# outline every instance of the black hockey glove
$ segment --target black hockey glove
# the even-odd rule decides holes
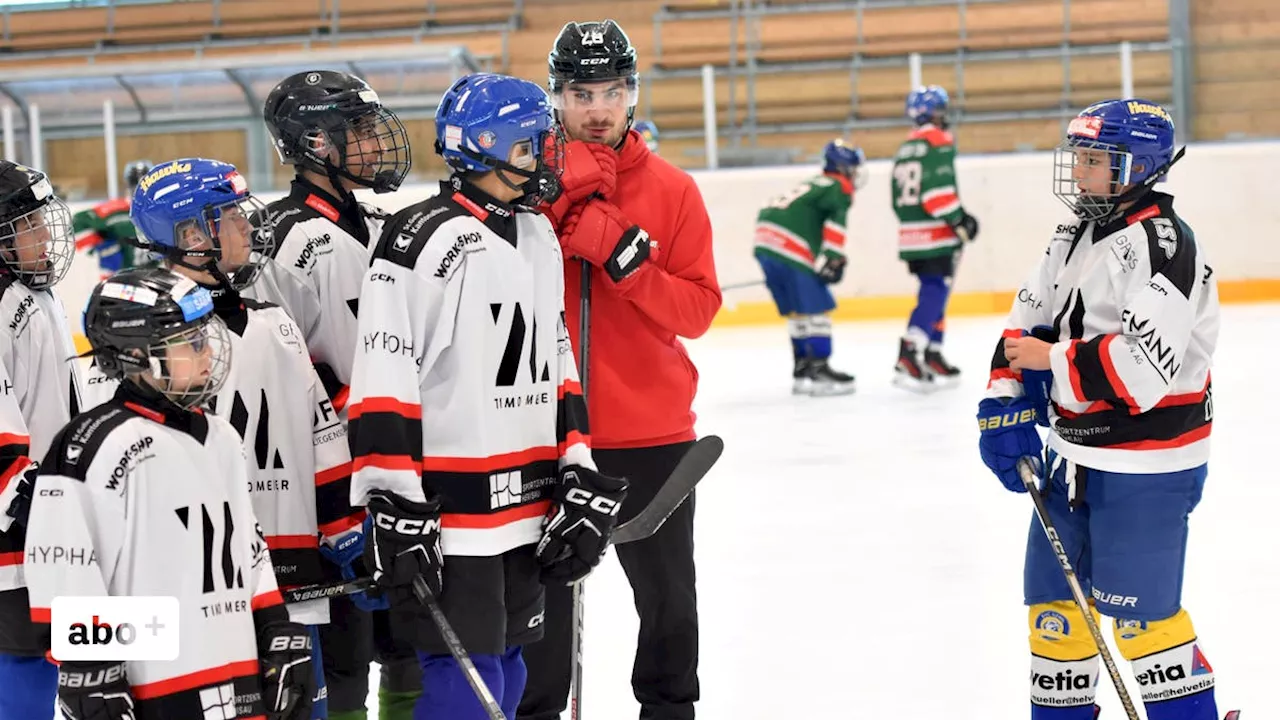
[[[28,519],[34,494],[34,488],[39,466],[35,463],[31,463],[23,471],[19,480],[15,483],[13,496],[8,508],[0,519],[0,532],[7,532],[13,522],[25,527]]]
[[[951,227],[957,236],[964,242],[971,242],[976,240],[979,230],[979,224],[976,218],[961,209],[961,218]]]
[[[838,284],[842,280],[847,262],[845,258],[832,255],[825,255],[823,264],[817,271],[817,276],[827,285]]]
[[[628,485],[625,479],[609,477],[576,465],[564,468],[554,496],[555,501],[544,525],[542,537],[536,549],[536,556],[542,565],[544,582],[571,584],[587,576],[602,558],[609,544]]]
[[[127,679],[125,665],[121,662],[99,662],[79,661],[61,663],[58,668],[58,704],[64,717],[70,720],[134,720],[134,702]]]
[[[312,661],[312,638],[307,628],[301,624],[290,622],[267,623],[259,633],[259,659],[264,701],[269,720],[309,720],[317,687]]]
[[[380,491],[371,494],[366,507],[372,522],[372,537],[365,540],[364,561],[376,585],[393,602],[415,602],[411,587],[415,578],[421,574],[434,596],[439,597],[442,587],[442,570],[444,562],[441,546],[441,511],[438,497],[416,503],[390,491]]]

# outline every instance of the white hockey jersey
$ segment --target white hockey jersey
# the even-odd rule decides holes
[[[179,598],[180,654],[176,660],[125,663],[139,720],[171,720],[175,718],[263,718],[257,631],[267,623],[287,620],[261,530],[257,528],[248,493],[248,460],[235,430],[227,421],[200,413],[177,413],[143,397],[130,382],[120,387],[114,399],[77,417],[61,432],[43,462],[27,526],[26,569],[34,622],[49,623],[52,599],[61,596],[170,596]]]
[[[216,294],[213,307],[230,331],[232,362],[226,382],[209,404],[209,411],[227,420],[238,431],[250,461],[248,487],[253,509],[264,532],[280,587],[286,589],[333,580],[319,552],[319,543],[334,544],[351,532],[360,532],[364,511],[350,506],[350,457],[346,433],[307,355],[301,331],[281,308],[227,293]],[[314,600],[288,606],[292,620],[309,625],[329,622],[328,600]],[[105,378],[94,366],[89,370],[87,399],[94,405],[110,400],[119,383]]]
[[[0,271],[0,338],[0,652],[39,653],[42,641],[33,636],[28,614],[23,571],[23,535],[21,526],[13,526],[7,510],[14,500],[23,472],[45,454],[58,431],[80,411],[79,367],[73,358],[76,354],[63,306],[51,290],[32,290],[6,272]]]
[[[442,498],[442,548],[446,555],[493,556],[538,540],[560,468],[569,463],[592,468],[586,415],[569,338],[564,322],[563,266],[558,240],[545,217],[499,203],[470,186],[445,182],[439,195],[404,209],[388,221],[364,281],[349,412],[353,462],[353,504],[364,504],[371,489],[386,488],[411,499],[423,500],[424,486]]]
[[[1191,229],[1175,214],[1169,194],[1152,193],[1106,226],[1074,219],[1058,226],[1041,264],[1019,291],[1007,323],[1006,337],[1038,325],[1050,325],[1058,339],[1050,351],[1053,374],[1050,447],[1081,466],[1116,472],[1144,474],[1179,471],[1207,463],[1213,411],[1209,368],[1220,328],[1217,282]],[[1010,370],[1001,342],[994,355],[987,396],[1013,398],[1022,394],[1021,373]]]
[[[331,370],[333,378],[327,378],[331,396],[340,411],[345,407],[354,351],[361,282],[368,265],[373,242],[377,241],[386,215],[366,202],[346,206],[323,190],[302,179],[294,179],[289,195],[268,205],[276,235],[276,252],[251,286],[242,292],[243,296],[282,306],[303,331],[310,354],[322,371]]]

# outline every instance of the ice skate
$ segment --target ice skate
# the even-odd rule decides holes
[[[826,359],[820,360],[811,360],[808,371],[810,380],[809,394],[816,397],[844,395],[853,393],[856,389],[856,381],[854,376],[840,372],[830,367]]]
[[[960,369],[948,363],[942,354],[940,348],[930,347],[924,351],[924,361],[927,371],[932,374],[934,384],[938,389],[954,387],[959,384],[961,373]]]
[[[929,393],[937,389],[933,374],[925,363],[923,355],[915,344],[904,337],[900,342],[900,354],[894,369],[893,385],[916,393]]]
[[[814,382],[811,371],[810,360],[801,358],[796,360],[793,375],[792,395],[810,395]]]

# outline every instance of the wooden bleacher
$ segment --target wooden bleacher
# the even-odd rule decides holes
[[[404,37],[351,37],[343,33],[393,29],[432,29],[431,42],[465,45],[477,56],[506,58],[505,71],[543,84],[549,47],[564,22],[612,17],[623,24],[639,51],[641,71],[728,65],[732,45],[740,64],[745,61],[749,34],[744,20],[732,39],[730,18],[664,19],[656,30],[652,19],[661,8],[682,9],[658,0],[618,0],[605,11],[595,0],[525,0],[518,28],[509,35],[463,32],[461,26],[507,22],[514,10],[514,0],[441,0],[430,15],[423,0],[349,0],[341,4],[335,37],[326,4],[291,0],[222,0],[216,24],[210,0],[115,8],[110,27],[105,8],[11,13],[9,39],[0,43],[0,53],[114,44],[110,62],[191,58],[194,50],[145,51],[144,44],[224,38],[299,36],[281,51],[405,43]],[[902,57],[911,52],[940,53],[1025,50],[1167,40],[1169,18],[1166,0],[1071,0],[1067,17],[1061,0],[1012,0],[965,5],[963,22],[958,7],[864,8],[860,29],[853,10],[761,15],[756,58],[763,69],[804,62]],[[1193,119],[1197,138],[1214,139],[1236,134],[1280,136],[1280,4],[1272,0],[1197,0],[1192,9],[1195,46]],[[999,60],[965,59],[962,94],[953,66],[926,62],[923,80],[949,88],[957,105],[970,114],[1074,108],[1120,92],[1119,57],[1112,55],[1073,55],[1066,79],[1059,57],[1011,57]],[[755,86],[756,122],[765,126],[900,118],[909,75],[905,65],[891,66],[758,73]],[[661,77],[643,82],[641,106],[664,131],[702,128],[702,91],[699,77]],[[961,124],[956,130],[963,148],[970,152],[1052,147],[1060,139],[1060,119]],[[1171,101],[1172,66],[1168,52],[1134,52],[1135,93],[1160,101]],[[791,148],[799,155],[815,153],[833,132],[759,133],[757,146]],[[872,157],[890,154],[902,138],[902,127],[859,132],[854,137]],[[682,165],[701,165],[702,139],[663,138],[664,155]],[[747,114],[745,69],[739,66],[735,87],[736,121],[743,123]],[[416,147],[430,147],[434,131],[430,121],[407,122]],[[716,87],[718,117],[723,126],[728,112],[728,82],[722,73]],[[727,8],[728,0],[678,0],[684,9]],[[236,55],[245,49],[213,45],[201,48],[202,56]],[[418,167],[433,167],[430,152],[417,152]],[[48,64],[84,63],[75,57],[40,60]],[[769,8],[804,4],[798,0],[771,0]]]

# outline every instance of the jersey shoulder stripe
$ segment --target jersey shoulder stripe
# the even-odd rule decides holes
[[[1193,290],[1200,278],[1197,269],[1197,249],[1194,236],[1189,227],[1173,212],[1171,207],[1161,207],[1160,215],[1142,220],[1141,225],[1146,234],[1148,255],[1152,276],[1159,274],[1167,278],[1184,297],[1190,298]]]
[[[318,211],[290,196],[286,196],[267,205],[268,212],[276,240],[270,252],[270,257],[275,258],[285,243],[285,241],[298,224],[308,221],[325,218]]]
[[[471,215],[466,209],[448,196],[441,194],[432,197],[401,210],[388,220],[372,256],[372,261],[381,259],[411,270],[416,266],[419,258],[427,244],[445,223],[455,218]]]

